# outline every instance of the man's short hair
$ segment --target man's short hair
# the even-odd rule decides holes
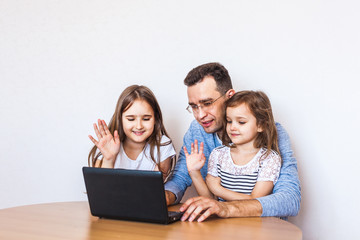
[[[221,94],[225,94],[228,90],[233,88],[232,85],[231,79],[226,68],[222,65],[221,64],[216,62],[211,62],[213,63],[207,63],[199,66],[193,69],[189,72],[184,80],[184,84],[189,87],[194,85],[202,81],[205,77],[210,76],[214,78],[216,83],[217,89]]]

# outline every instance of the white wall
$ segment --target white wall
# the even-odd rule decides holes
[[[236,89],[262,89],[271,97],[276,118],[289,132],[297,159],[302,186],[302,203],[300,215],[289,220],[302,229],[305,239],[354,239],[360,235],[357,225],[359,212],[357,180],[359,165],[358,145],[360,92],[356,82],[359,78],[360,60],[359,2],[355,1],[326,0],[312,1],[265,1],[136,1],[132,0],[114,1],[87,1],[83,0],[53,1],[39,0],[27,1],[0,0],[0,162],[0,208],[45,202],[85,200],[81,167],[87,164],[87,155],[92,145],[86,136],[93,133],[92,124],[98,118],[109,120],[120,92],[130,84],[145,84],[154,91],[161,105],[168,130],[179,151],[183,135],[192,119],[185,111],[187,103],[186,90],[182,82],[188,71],[197,65],[211,61],[219,61],[228,68]]]

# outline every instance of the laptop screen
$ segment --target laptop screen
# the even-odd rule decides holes
[[[124,169],[111,169],[101,168],[83,167],[83,172],[90,208],[92,215],[100,217],[129,220],[155,222],[160,223],[167,223],[168,219],[168,214],[165,197],[162,173],[157,171],[132,170]]]

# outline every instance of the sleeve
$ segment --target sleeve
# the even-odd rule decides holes
[[[219,159],[218,154],[219,156],[219,151],[216,149],[214,149],[211,153],[209,158],[208,167],[208,174],[209,174],[215,177],[218,177],[218,169]]]
[[[258,178],[257,181],[271,181],[275,184],[276,183],[279,176],[281,164],[281,159],[280,157],[276,152],[272,151],[266,158],[261,161],[261,167],[259,170]]]
[[[161,141],[162,144],[168,142],[169,142],[169,144],[162,146],[160,146],[160,162],[162,162],[170,157],[172,157],[176,155],[176,153],[174,147],[169,138],[164,135],[163,134]]]
[[[262,216],[276,216],[278,217],[295,216],[298,214],[300,208],[301,196],[301,190],[300,183],[298,175],[297,166],[297,162],[294,156],[292,151],[289,137],[286,131],[280,124],[276,123],[278,134],[279,147],[281,155],[283,162],[280,172],[279,178],[275,185],[273,190],[273,194],[263,197],[256,199],[261,203],[263,210]]]

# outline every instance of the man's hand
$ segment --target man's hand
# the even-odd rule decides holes
[[[167,205],[168,206],[174,203],[176,199],[176,198],[175,194],[167,190],[165,190],[166,203]]]
[[[262,215],[262,206],[260,202],[255,199],[224,202],[219,202],[213,199],[208,198],[204,197],[196,197],[188,199],[179,210],[185,213],[181,219],[183,221],[187,220],[192,221],[197,218],[197,222],[202,222],[210,216],[215,215],[222,218],[235,217],[258,217]]]
[[[180,209],[180,211],[184,212],[184,213],[181,219],[183,221],[187,220],[191,222],[198,217],[197,221],[200,222],[204,221],[206,219],[210,216],[214,214],[218,216],[219,217],[224,218],[229,217],[229,210],[226,204],[225,203],[216,201],[216,200],[200,196],[201,197],[196,197],[189,199],[184,203]]]

